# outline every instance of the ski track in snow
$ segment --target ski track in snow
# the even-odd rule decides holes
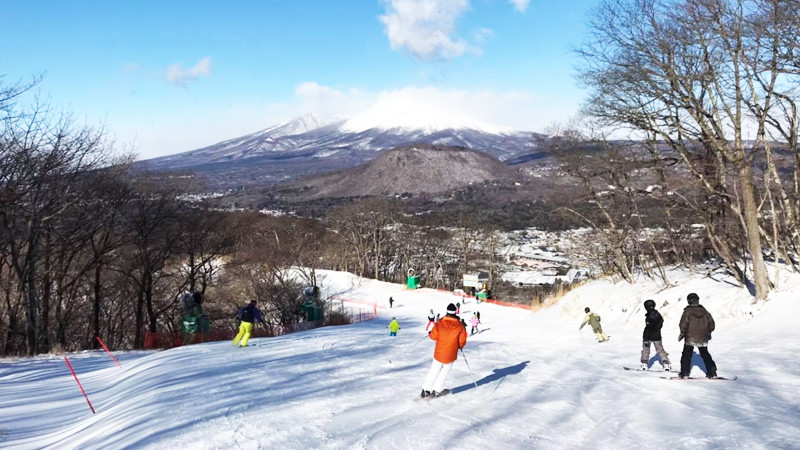
[[[253,346],[239,350],[227,342],[206,343],[159,352],[118,352],[121,370],[100,350],[68,355],[98,414],[92,416],[63,360],[58,356],[0,360],[0,446],[7,448],[120,448],[253,449],[602,448],[688,449],[693,448],[800,448],[800,367],[795,358],[800,350],[800,333],[796,324],[800,277],[787,279],[766,305],[753,309],[748,299],[736,290],[686,276],[676,279],[682,292],[697,291],[719,326],[709,347],[722,376],[739,376],[737,381],[679,383],[661,379],[657,357],[651,361],[651,374],[623,370],[621,366],[638,367],[643,317],[634,307],[655,291],[653,287],[593,282],[567,295],[558,305],[534,315],[524,310],[471,301],[461,307],[465,320],[480,308],[483,322],[453,366],[447,382],[451,395],[428,401],[417,400],[435,345],[424,333],[429,308],[443,314],[447,304],[461,298],[429,289],[406,291],[402,286],[357,278],[349,274],[323,271],[325,291],[362,301],[376,301],[381,315],[373,321],[347,326],[329,327],[272,338],[251,339]],[[677,322],[683,305],[674,302],[660,309],[665,318],[664,344],[677,371],[682,345],[677,342]],[[577,333],[585,303],[603,317],[604,332],[615,337],[598,345],[590,330]],[[402,327],[397,337],[389,338],[386,324],[396,316]],[[692,376],[702,376],[702,360],[695,354]],[[385,305],[391,294],[400,306],[389,310]],[[727,303],[715,302],[715,296],[725,297]],[[753,311],[753,319],[740,319]]]

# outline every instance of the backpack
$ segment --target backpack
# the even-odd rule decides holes
[[[249,304],[243,308],[240,312],[238,317],[241,321],[248,322],[252,323],[254,319],[254,313],[255,305]]]
[[[179,300],[179,304],[182,310],[184,315],[192,315],[193,310],[196,305],[191,292],[186,292],[180,296]]]

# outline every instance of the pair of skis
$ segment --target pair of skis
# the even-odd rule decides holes
[[[422,400],[429,401],[433,399],[442,397],[447,395],[451,393],[449,389],[445,389],[435,395],[424,397],[418,397],[419,400]]]

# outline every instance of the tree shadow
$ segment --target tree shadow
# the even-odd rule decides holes
[[[493,381],[502,379],[508,375],[519,374],[531,361],[525,361],[518,364],[500,369],[494,369],[492,374],[485,377],[473,383],[468,383],[454,388],[449,391],[453,394],[467,390],[486,384],[493,382]]]
[[[735,287],[742,287],[737,283],[735,283],[729,280],[717,278],[715,278],[715,274],[712,273],[707,275],[708,278],[716,282],[720,282],[728,284]]]

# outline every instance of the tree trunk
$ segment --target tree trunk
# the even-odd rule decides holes
[[[93,306],[92,326],[93,332],[93,337],[91,338],[90,347],[94,349],[99,349],[99,344],[96,339],[100,334],[100,322],[101,300],[101,278],[102,260],[98,260],[95,267],[93,293],[94,293]]]
[[[26,307],[27,317],[26,335],[27,339],[27,352],[28,356],[33,356],[39,353],[39,331],[38,318],[39,310],[35,282],[35,264],[32,263],[32,255],[28,255],[28,259],[25,284],[26,282],[27,309]]]
[[[742,184],[742,203],[748,248],[752,259],[753,271],[753,279],[755,287],[755,297],[756,301],[765,300],[770,290],[770,285],[766,268],[763,257],[763,251],[759,232],[758,211],[758,207],[756,203],[751,178],[750,167],[746,164],[742,164],[740,171],[740,180]]]

